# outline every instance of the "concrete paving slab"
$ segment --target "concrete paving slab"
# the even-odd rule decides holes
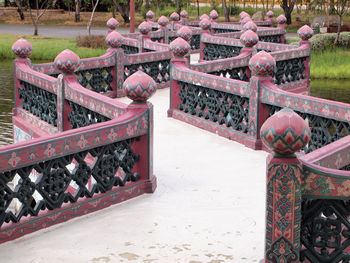
[[[193,263],[206,262],[210,263],[231,262],[258,262],[263,258],[264,240],[265,194],[265,161],[268,153],[261,151],[253,151],[237,143],[179,121],[167,117],[166,113],[169,103],[169,89],[158,90],[151,100],[155,107],[154,172],[158,179],[158,187],[154,194],[148,194],[88,215],[28,235],[16,240],[0,245],[1,263],[39,263],[72,262],[76,263],[117,262],[166,263],[179,262]]]

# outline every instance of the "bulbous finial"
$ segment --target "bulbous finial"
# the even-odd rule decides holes
[[[169,22],[168,18],[164,16],[161,16],[158,20],[158,24],[162,27],[166,27]]]
[[[262,141],[266,147],[273,151],[274,153],[282,155],[290,155],[302,149],[309,142],[311,135],[310,129],[305,121],[297,114],[292,110],[288,108],[284,108],[267,119],[260,129],[260,133]]]
[[[152,21],[155,15],[153,11],[151,10],[149,10],[146,14],[146,18]]]
[[[188,54],[191,48],[190,44],[182,38],[180,37],[177,38],[169,44],[170,46],[171,51],[172,51],[174,56],[177,57],[183,57]]]
[[[200,16],[200,20],[207,19],[209,20],[211,18],[206,14],[204,14]]]
[[[274,58],[268,53],[264,51],[260,51],[251,58],[249,62],[249,67],[251,71],[254,75],[260,76],[264,76],[269,75],[273,72],[276,65],[276,62]]]
[[[268,18],[272,19],[273,15],[274,17],[274,12],[270,10],[269,10],[266,15],[267,15]]]
[[[251,21],[253,20],[248,16],[247,16],[245,17],[241,20],[241,24],[242,26]]]
[[[152,27],[150,23],[146,21],[142,22],[138,27],[138,31],[139,30],[141,34],[146,35],[152,30]]]
[[[112,31],[116,29],[119,25],[119,22],[114,18],[110,18],[107,22],[107,24],[106,22],[108,28]]]
[[[244,11],[242,11],[239,15],[241,20],[245,17],[250,17],[250,15]]]
[[[186,10],[182,10],[184,11],[181,11],[180,16],[183,18],[187,18],[188,16],[188,12]]]
[[[126,79],[123,84],[123,90],[124,90],[127,97],[135,102],[144,102],[146,101],[155,93],[156,89],[156,82],[148,75],[140,70],[139,70],[133,74]]]
[[[174,12],[170,15],[170,19],[173,21],[175,21],[175,22],[180,20],[180,17],[178,13]]]
[[[244,24],[242,28],[244,31],[249,30],[253,31],[254,32],[258,31],[257,30],[257,25],[252,21],[248,21],[248,22]]]
[[[79,68],[80,60],[79,56],[72,51],[68,49],[66,49],[56,56],[54,63],[59,70],[65,74],[71,74]]]
[[[189,42],[192,36],[192,31],[189,27],[185,26],[183,26],[178,30],[176,35],[179,37],[183,38],[184,40]]]
[[[105,40],[107,44],[110,48],[120,48],[122,45],[123,38],[121,34],[120,33],[116,31],[112,31],[112,32],[108,34]]]
[[[212,10],[211,11],[209,15],[211,19],[216,20],[219,16],[216,10],[214,9]]]
[[[259,39],[258,35],[254,32],[251,30],[247,30],[247,31],[243,33],[240,37],[240,40],[242,44],[246,47],[252,47],[258,43]]]
[[[19,38],[12,46],[12,51],[17,57],[24,58],[28,58],[31,54],[33,49],[32,46],[29,41],[26,40],[22,38]]]
[[[277,17],[276,20],[278,24],[285,24],[287,20],[285,16],[283,15],[281,15]]]
[[[204,18],[200,21],[199,25],[202,29],[203,30],[209,30],[211,26],[211,23],[209,19],[205,18]]]
[[[298,31],[297,30],[298,36],[299,38],[305,41],[309,39],[313,36],[314,32],[312,28],[311,28],[307,25],[302,26]]]

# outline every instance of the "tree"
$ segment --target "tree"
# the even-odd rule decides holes
[[[23,21],[25,19],[22,7],[22,0],[15,0],[15,2],[18,8],[17,9],[17,13],[18,11],[21,20]]]
[[[79,22],[81,21],[80,18],[81,0],[75,0],[75,22]]]
[[[33,23],[34,27],[34,35],[38,35],[38,24],[39,20],[45,13],[47,9],[50,4],[50,1],[48,0],[44,0],[41,5],[39,10],[39,0],[35,0],[36,15],[35,19],[30,5],[30,1],[28,0],[27,1],[27,3],[31,19]],[[43,11],[40,11],[41,10]]]
[[[99,0],[97,0],[95,4],[94,5],[93,0],[91,1],[92,3],[93,9],[91,15],[90,20],[87,27],[88,34],[90,37],[91,33],[91,27],[95,12],[96,8],[99,3]]]
[[[294,8],[294,7],[296,0],[282,0],[281,8],[284,10],[285,16],[287,20],[286,22],[287,24],[291,24],[292,22],[291,15]]]
[[[130,21],[129,17],[130,5],[130,1],[126,0],[113,0],[114,5],[116,6],[118,11],[122,17],[125,23],[129,23]]]
[[[222,6],[224,10],[225,21],[228,22],[230,21],[229,15],[226,3],[226,0],[222,0]]]
[[[338,45],[341,28],[342,23],[344,14],[345,14],[348,8],[350,0],[337,0],[334,5],[334,8],[336,13],[339,17],[339,19],[337,33],[334,43],[334,47]]]

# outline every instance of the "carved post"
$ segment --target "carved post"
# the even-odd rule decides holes
[[[146,14],[146,21],[149,22],[154,22],[153,19],[155,15],[153,11],[151,10],[149,10]]]
[[[114,53],[115,61],[115,69],[111,72],[113,79],[111,86],[113,88],[113,92],[115,97],[121,97],[125,95],[123,90],[122,87],[124,80],[124,64],[125,56],[124,51],[122,48],[123,39],[122,35],[118,32],[116,31],[112,31],[106,38],[106,42],[108,46],[107,54],[111,54]]]
[[[258,35],[253,31],[249,29],[243,33],[240,37],[240,40],[241,42],[244,46],[241,51],[241,54],[244,54],[248,56],[252,56],[252,55],[256,54],[256,50],[255,45],[258,43],[259,39]],[[250,79],[251,75],[251,72],[249,68],[246,70],[246,74],[249,79]],[[247,22],[246,26],[248,24]],[[256,25],[255,27],[256,30]],[[254,27],[252,27],[253,28],[254,30]]]
[[[147,101],[156,91],[156,83],[150,76],[143,72],[139,70],[127,78],[122,86],[127,97],[133,101],[128,108],[135,111],[142,110],[146,110],[148,113],[148,117],[146,116],[144,121],[148,123],[148,134],[141,136],[139,141],[135,142],[134,148],[135,152],[139,153],[140,157],[140,161],[136,163],[134,169],[140,172],[139,176],[141,180],[148,180],[152,185],[152,193],[156,188],[155,179],[153,172],[153,126],[153,104]]]
[[[301,210],[302,186],[301,188],[302,172],[302,165],[294,153],[303,148],[309,141],[311,134],[310,130],[306,122],[298,115],[290,109],[285,108],[267,119],[261,128],[261,137],[264,144],[272,153],[267,157],[267,175],[266,218],[265,241],[265,263],[286,262],[295,263],[299,262],[300,238]]]
[[[271,10],[269,10],[266,14],[268,18],[267,20],[271,22],[271,25],[273,25],[273,20],[274,12]]]
[[[179,37],[170,43],[170,48],[173,53],[174,57],[174,58],[171,59],[170,71],[171,73],[173,66],[187,68],[187,65],[188,61],[185,57],[189,52],[190,51],[190,47],[189,43],[180,37]],[[177,109],[177,105],[179,105],[181,101],[180,100],[179,94],[181,89],[181,86],[178,81],[175,80],[173,74],[170,74],[171,77],[170,82],[170,108],[168,111],[168,117],[172,117],[173,109]]]
[[[239,14],[240,18],[240,22],[242,22],[242,21],[245,17],[249,17],[250,19],[250,15],[244,11],[243,11]]]
[[[158,23],[160,27],[160,30],[164,31],[163,32],[163,39],[162,43],[168,43],[169,39],[168,41],[169,37],[168,30],[167,26],[169,22],[168,18],[164,16],[162,16],[158,19]]]
[[[284,32],[282,36],[281,37],[281,42],[282,44],[285,43],[285,32],[286,34],[285,28],[285,24],[287,20],[285,16],[281,15],[276,18],[276,22],[278,23],[278,28],[284,29],[283,30]]]
[[[190,43],[190,40],[192,36],[192,31],[189,27],[185,26],[181,27],[177,32],[177,37],[180,37],[189,43]],[[189,65],[190,63],[190,52],[188,52],[188,54],[184,56],[187,60]]]
[[[219,16],[216,10],[215,9],[211,10],[211,11],[209,15],[211,23],[217,23],[217,19]]]
[[[144,51],[144,44],[145,40],[149,40],[150,39],[149,32],[151,32],[152,28],[151,24],[149,22],[143,21],[138,27],[138,29],[142,35],[140,36],[139,40],[140,44],[139,49],[139,53],[145,52]]]
[[[179,23],[183,25],[188,25],[188,12],[186,10],[182,10],[184,11],[181,11],[180,15],[181,19],[180,19]]]
[[[110,18],[107,22],[106,24],[109,29],[108,32],[108,34],[117,29],[119,25],[119,22],[114,18]]]
[[[22,38],[18,40],[12,45],[12,51],[18,58],[15,59],[14,62],[15,90],[15,107],[21,107],[20,102],[19,94],[18,90],[21,85],[19,80],[16,75],[16,68],[21,64],[31,64],[31,62],[29,58],[28,58],[31,54],[33,49],[32,46],[29,41],[26,40]]]
[[[248,132],[248,136],[245,142],[246,146],[253,149],[262,149],[262,142],[260,138],[260,128],[265,120],[267,119],[269,112],[266,105],[260,103],[261,86],[266,85],[273,85],[273,79],[272,74],[276,65],[274,58],[268,53],[263,50],[252,57],[249,62],[249,66],[252,75],[250,79],[249,86],[249,113]]]
[[[56,56],[54,63],[58,70],[63,73],[58,76],[57,97],[57,126],[59,131],[63,131],[71,129],[71,125],[68,118],[68,115],[71,111],[71,107],[65,99],[65,89],[70,83],[74,84],[78,83],[77,75],[73,73],[79,68],[80,60],[79,56],[72,51],[68,49],[66,49]]]
[[[301,40],[299,44],[299,46],[302,46],[303,45],[309,48],[311,53],[311,42],[308,40],[313,36],[314,32],[309,26],[305,25],[299,29],[298,32],[298,36]],[[310,74],[310,54],[306,59],[304,62],[304,65],[305,69],[303,73],[304,76],[307,81],[307,96],[310,92],[310,81],[311,83]]]
[[[178,13],[174,12],[170,15],[170,19],[172,20],[172,28],[173,32],[175,29],[175,25],[180,23],[177,22],[180,20],[180,17]]]
[[[200,46],[200,60],[198,61],[203,61],[204,57],[204,53],[203,53],[205,46],[205,45],[202,41],[202,35],[206,34],[210,34],[211,22],[206,18],[202,18],[199,24],[202,30],[201,29],[201,34],[200,41],[201,39]],[[203,17],[204,15],[200,16]]]

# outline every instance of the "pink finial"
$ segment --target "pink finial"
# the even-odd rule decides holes
[[[119,25],[119,22],[114,18],[110,18],[107,22],[107,24],[106,22],[108,28],[112,31],[116,29]]]
[[[242,11],[239,15],[241,20],[245,17],[250,17],[250,15],[244,11]]]
[[[191,39],[192,35],[192,30],[188,27],[186,26],[184,26],[180,28],[177,32],[177,36],[182,38],[186,41],[189,41]]]
[[[79,68],[80,60],[79,56],[72,51],[68,49],[67,49],[63,51],[58,55],[57,55],[54,61],[55,64],[57,68],[65,74],[71,74]]]
[[[244,25],[250,21],[252,21],[252,19],[248,16],[244,17],[241,21],[241,25]]]
[[[32,46],[29,41],[26,40],[22,38],[19,38],[12,46],[12,52],[17,56],[21,58],[28,58],[31,54],[33,49]]]
[[[204,15],[200,16],[200,20],[206,19],[210,20],[210,17],[206,14],[202,14]]]
[[[181,11],[180,16],[183,18],[187,18],[188,16],[188,12],[186,10],[182,10],[184,11]]]
[[[283,15],[281,15],[277,17],[276,20],[278,24],[285,24],[287,20],[285,16]]]
[[[251,58],[249,62],[249,67],[251,71],[254,75],[260,76],[264,76],[269,75],[273,72],[276,65],[276,62],[274,58],[268,53],[264,51],[260,51]]]
[[[254,32],[258,31],[257,30],[257,25],[252,21],[248,21],[248,22],[244,24],[242,28],[244,31],[248,30],[252,30]]]
[[[148,75],[140,70],[139,70],[133,74],[126,79],[123,84],[123,88],[127,97],[136,102],[144,102],[146,101],[155,93],[156,89],[156,82]]]
[[[106,40],[107,45],[111,48],[120,48],[122,45],[123,38],[121,34],[120,33],[116,31],[113,31],[107,35]]]
[[[168,18],[164,16],[161,16],[158,20],[158,24],[163,27],[166,27],[169,22]]]
[[[309,25],[305,25],[303,26],[299,29],[297,33],[298,33],[298,37],[303,40],[306,41],[312,37],[314,33],[313,29],[308,26]]]
[[[170,18],[171,20],[176,22],[180,20],[180,17],[178,13],[174,12],[170,15]]]
[[[240,38],[241,43],[246,47],[252,47],[258,43],[259,39],[258,35],[254,32],[252,30],[248,30],[242,34]]]
[[[270,10],[271,11],[266,12],[268,13],[266,14],[268,18],[272,19],[273,15],[274,17],[274,12]]]
[[[211,26],[211,23],[209,19],[205,18],[204,18],[200,20],[199,26],[204,30],[209,30]]]
[[[182,38],[180,37],[179,37],[170,43],[170,48],[173,53],[175,57],[184,57],[190,51],[191,47],[189,43]]]
[[[153,19],[155,15],[153,11],[151,10],[149,10],[146,14],[146,18],[150,20],[151,21],[153,21]]]
[[[260,129],[261,139],[265,146],[277,154],[284,155],[290,155],[302,149],[309,142],[311,135],[310,129],[305,121],[297,114],[292,110],[288,108],[284,108],[267,119]]]
[[[152,29],[152,27],[150,23],[146,21],[142,22],[138,27],[138,30],[142,33],[140,34],[147,35]]]
[[[216,10],[214,8],[210,13],[209,15],[211,19],[216,20],[219,16]]]

